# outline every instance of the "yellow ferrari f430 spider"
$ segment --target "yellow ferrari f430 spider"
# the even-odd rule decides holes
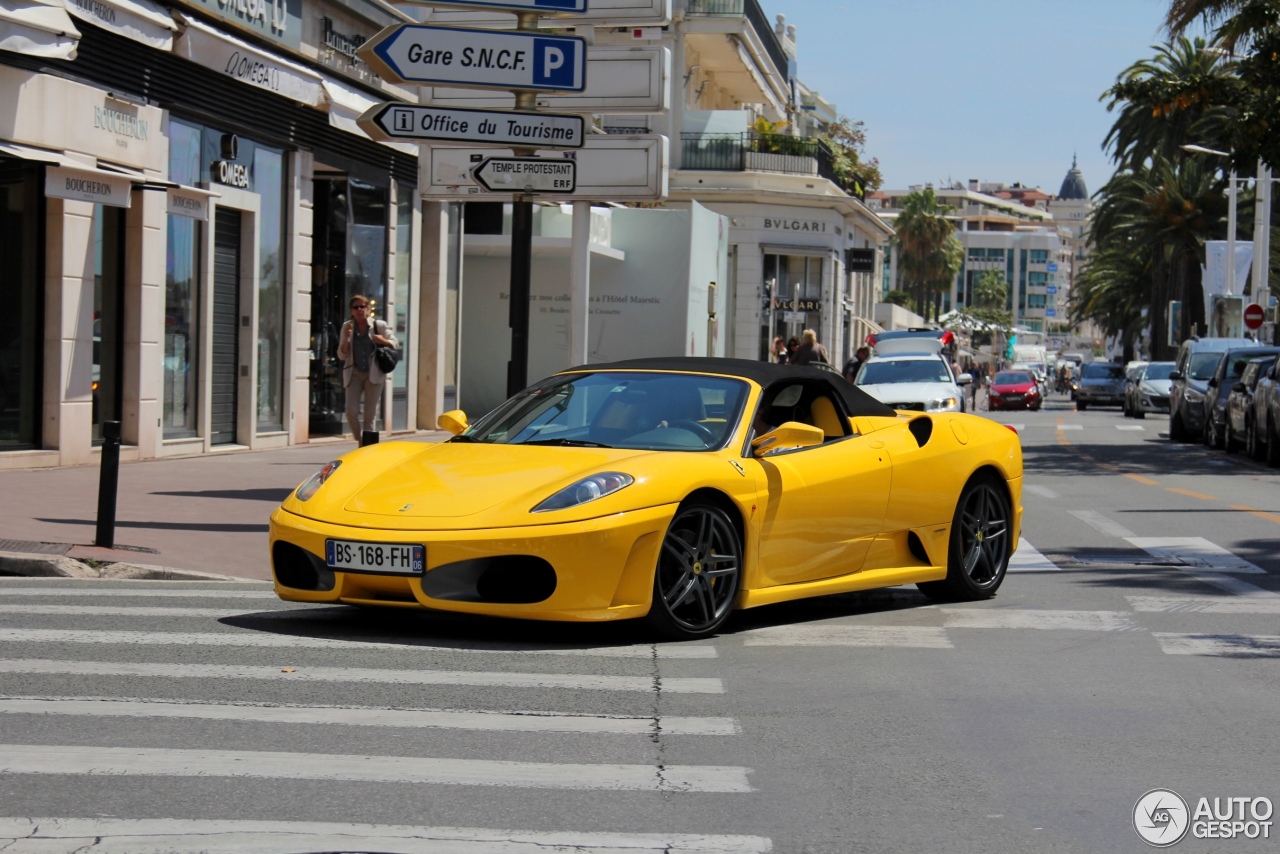
[[[441,417],[440,426],[455,435],[443,442],[398,441],[367,446],[334,460],[298,487],[271,516],[270,551],[277,595],[291,601],[411,607],[529,619],[587,621],[645,618],[663,637],[698,638],[717,632],[733,611],[792,599],[911,583],[934,599],[975,600],[996,594],[1018,541],[1021,515],[1022,453],[1016,433],[986,419],[957,413],[895,412],[830,371],[731,359],[659,358],[575,368],[536,383],[472,424],[457,410]]]

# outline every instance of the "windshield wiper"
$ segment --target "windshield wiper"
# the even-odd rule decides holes
[[[544,445],[567,446],[583,447],[606,448],[614,448],[610,445],[586,440],[561,438],[557,439],[546,439],[529,441],[520,443],[526,445]]]

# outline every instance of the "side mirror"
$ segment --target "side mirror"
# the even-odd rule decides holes
[[[466,430],[469,426],[465,412],[461,410],[452,410],[440,415],[437,420],[437,426],[455,436],[459,435]]]
[[[1218,379],[1216,377],[1210,379],[1208,383],[1208,387],[1213,388],[1217,388],[1219,385]]]
[[[771,431],[752,440],[752,452],[754,457],[761,457],[782,450],[821,445],[825,439],[824,432],[819,428],[793,421],[785,423]]]
[[[1174,371],[1170,373],[1168,378],[1173,381],[1181,380],[1184,379],[1182,372]]]
[[[956,379],[956,384],[962,386],[970,384],[973,382],[973,376],[969,373],[961,373]]]
[[[1247,390],[1243,382],[1236,382],[1232,387],[1233,392],[1243,393]]]

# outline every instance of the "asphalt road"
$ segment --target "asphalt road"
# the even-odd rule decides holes
[[[1057,397],[1039,413],[995,413],[997,420],[1019,424],[1028,466],[1023,546],[999,596],[988,602],[937,607],[907,588],[775,606],[738,615],[719,638],[691,644],[651,644],[629,626],[581,627],[281,604],[265,585],[0,579],[0,839],[37,835],[4,852],[72,850],[96,839],[91,851],[454,851],[1099,852],[1147,851],[1132,825],[1135,802],[1152,788],[1171,788],[1194,809],[1199,798],[1280,798],[1280,749],[1274,735],[1280,687],[1280,474],[1249,461],[1166,441],[1167,419],[1128,420],[1112,410],[1078,412]],[[1272,839],[1182,839],[1175,852],[1275,851]]]

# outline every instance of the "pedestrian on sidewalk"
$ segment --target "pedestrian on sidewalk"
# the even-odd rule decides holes
[[[343,362],[343,379],[345,391],[345,411],[349,427],[356,441],[360,441],[364,431],[373,431],[386,377],[373,355],[377,346],[387,346],[399,350],[399,343],[385,322],[379,319],[369,323],[370,302],[365,296],[357,294],[349,300],[351,317],[342,327],[337,355]]]
[[[801,343],[791,364],[800,365],[808,365],[812,363],[829,363],[830,361],[825,347],[817,341],[816,332],[810,328],[802,331]]]

